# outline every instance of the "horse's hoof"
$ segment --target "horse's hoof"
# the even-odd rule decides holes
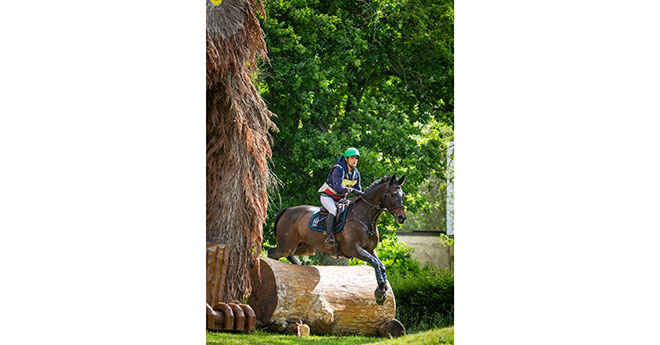
[[[380,289],[376,289],[374,293],[375,298],[378,305],[383,305],[386,299],[385,292],[385,291]]]
[[[384,295],[381,299],[377,299],[376,301],[378,305],[383,305],[385,302],[386,298]]]

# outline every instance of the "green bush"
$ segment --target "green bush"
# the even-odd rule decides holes
[[[408,247],[407,243],[399,242],[395,236],[390,236],[382,238],[382,241],[376,249],[376,251],[380,259],[386,267],[386,273],[410,274],[419,272],[420,268],[420,263],[416,260],[412,258],[412,253],[415,249]]]
[[[424,267],[414,274],[394,272],[387,274],[397,303],[396,318],[404,324],[408,331],[426,330],[436,327],[444,327],[453,325],[454,303],[454,275],[446,270],[435,269],[431,267]]]
[[[397,308],[396,318],[403,323],[408,331],[420,331],[443,327],[452,326],[454,322],[454,275],[447,270],[442,270],[428,266],[422,267],[420,263],[411,256],[414,249],[409,247],[404,242],[399,242],[394,233],[383,231],[381,241],[376,249],[380,260],[385,264],[387,276],[395,296]],[[365,264],[362,260],[350,259],[350,265]],[[451,245],[454,240],[447,238],[447,245]]]
[[[405,242],[399,242],[393,233],[384,232],[382,235],[381,241],[375,250],[378,257],[384,264],[388,275],[395,272],[399,274],[413,274],[420,271],[420,263],[416,260],[412,258],[412,253],[414,249],[409,247]],[[353,258],[349,262],[350,265],[365,265],[366,263],[358,259]]]

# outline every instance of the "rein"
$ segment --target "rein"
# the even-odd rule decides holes
[[[389,208],[391,207],[387,206],[384,208],[382,208],[378,205],[374,205],[369,202],[364,198],[361,196],[357,197],[361,199],[367,203],[371,208],[368,210],[371,211],[371,209],[376,208],[381,212],[385,210],[385,209],[389,210],[392,215],[394,215],[393,212],[395,210],[401,209],[405,208],[402,206],[398,206],[394,208]],[[381,203],[383,198],[384,199],[386,195],[383,195],[382,199],[381,197]]]
[[[379,206],[381,204],[375,205],[366,200],[363,196],[358,196],[358,199],[362,199],[366,204],[370,206],[369,211],[368,209],[367,214],[370,220],[370,224],[367,226],[359,220],[353,219],[346,220],[346,222],[350,221],[354,221],[359,223],[367,227],[369,235],[375,235],[376,231],[375,230],[376,227],[371,225],[376,223],[379,216],[384,210],[388,209],[393,216],[392,210],[403,208],[404,207],[397,207],[393,209],[389,209],[389,207],[383,208]],[[378,210],[377,211],[373,218],[370,213],[374,208]],[[381,202],[386,197],[385,193],[381,199]]]
[[[378,205],[374,205],[367,201],[363,196],[359,196],[358,198],[363,200],[366,204],[370,206],[369,212],[372,210],[370,209],[376,208],[381,212],[385,210],[385,208],[382,208]],[[385,196],[384,194],[383,199]]]

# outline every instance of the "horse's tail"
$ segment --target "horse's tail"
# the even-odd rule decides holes
[[[276,216],[275,220],[274,221],[274,226],[273,228],[275,236],[277,236],[277,225],[280,218],[283,214],[288,208],[287,208],[280,210],[280,211]]]

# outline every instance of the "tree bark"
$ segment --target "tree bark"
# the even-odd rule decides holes
[[[374,270],[369,266],[306,266],[294,265],[266,258],[260,257],[261,280],[253,275],[253,292],[248,303],[254,310],[258,321],[265,326],[272,325],[282,332],[289,324],[302,322],[308,325],[312,334],[333,334],[350,335],[359,334],[371,336],[382,335],[382,325],[391,323],[395,316],[396,307],[393,293],[388,283],[385,303],[379,307],[374,296],[374,291],[377,287]]]
[[[249,267],[254,266],[262,247],[262,226],[266,219],[268,200],[268,190],[272,182],[268,163],[271,153],[269,129],[277,132],[277,128],[270,118],[273,114],[267,108],[250,78],[257,70],[257,56],[267,61],[265,37],[255,14],[265,14],[261,0],[225,0],[219,7],[206,2],[207,31],[206,43],[207,83],[207,147],[206,236],[207,242],[223,242],[231,245],[231,250],[223,301],[242,300],[250,293]]]

